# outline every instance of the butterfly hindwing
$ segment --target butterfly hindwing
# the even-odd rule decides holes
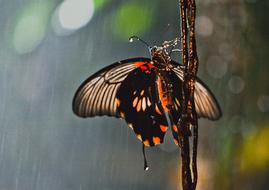
[[[142,141],[145,146],[153,146],[159,144],[163,142],[164,135],[168,128],[168,123],[164,114],[158,107],[157,102],[155,86],[156,74],[151,64],[147,63],[136,69],[129,74],[123,82],[118,91],[116,96],[118,100],[118,110],[120,113],[121,117],[125,119],[128,124],[134,131],[138,139]]]
[[[172,103],[173,105],[171,110],[169,111],[171,124],[172,133],[174,138],[175,144],[179,143],[178,135],[178,131],[177,124],[181,117],[182,110],[181,112],[182,93],[183,77],[184,67],[174,62],[172,62],[174,67],[171,71],[167,71],[166,76],[168,76],[170,81],[172,85]],[[214,120],[218,119],[221,115],[221,111],[218,103],[212,92],[209,89],[199,78],[196,78],[194,97],[195,101],[195,108],[198,116],[200,117],[204,117],[209,119]]]
[[[198,117],[202,117],[207,118],[211,120],[216,120],[220,118],[222,114],[220,107],[215,97],[211,91],[204,82],[202,82],[198,77],[196,78],[194,95],[195,107]],[[177,78],[178,79],[173,80],[173,84],[176,85],[177,82],[182,83],[184,72],[184,67],[176,62],[172,61],[173,66],[174,66],[172,70],[176,74]],[[175,92],[177,93],[176,97],[181,97],[181,88],[182,90],[181,86],[178,90],[179,92]]]

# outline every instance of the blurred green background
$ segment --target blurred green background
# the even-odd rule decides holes
[[[0,130],[0,190],[53,190],[126,189],[137,190],[158,189],[162,190],[181,189],[180,180],[180,152],[172,142],[170,131],[166,136],[166,141],[163,145],[147,149],[147,155],[150,167],[149,172],[144,172],[141,144],[123,121],[107,117],[99,117],[87,119],[78,118],[72,112],[71,106],[74,93],[82,81],[101,68],[119,60],[134,57],[149,57],[149,52],[141,43],[128,43],[128,37],[136,34],[152,45],[159,44],[163,41],[172,39],[179,35],[179,22],[178,1],[149,0],[0,0]],[[200,60],[199,76],[205,81],[215,94],[223,110],[223,118],[215,123],[203,119],[199,120],[199,138],[198,163],[199,175],[198,190],[250,190],[254,189],[259,190],[268,189],[269,163],[269,67],[267,59],[269,51],[269,0],[197,0],[197,28],[198,53]],[[179,61],[180,57],[175,54],[174,59]]]

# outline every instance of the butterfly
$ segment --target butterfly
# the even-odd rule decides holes
[[[184,66],[172,60],[170,56],[180,39],[176,38],[176,40],[166,41],[160,46],[149,47],[146,42],[135,36],[130,40],[138,39],[147,45],[151,54],[151,58],[145,58],[141,57],[128,59],[117,62],[102,69],[91,76],[82,83],[75,94],[73,101],[73,111],[78,117],[110,116],[124,119],[129,127],[133,130],[136,136],[143,143],[143,154],[144,152],[144,146],[154,146],[163,142],[165,134],[170,126],[173,135],[175,144],[179,144],[177,123],[181,116],[181,108],[182,88],[184,72]],[[195,86],[194,99],[197,116],[207,118],[211,120],[216,120],[220,118],[222,114],[219,104],[207,85],[198,78],[196,78]]]

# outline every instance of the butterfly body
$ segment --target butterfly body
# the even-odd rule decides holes
[[[89,117],[107,115],[125,119],[129,127],[133,129],[138,139],[146,146],[153,146],[163,142],[164,136],[169,127],[171,127],[175,143],[178,144],[178,133],[176,124],[181,117],[181,108],[182,86],[184,67],[171,59],[167,49],[165,42],[162,47],[155,47],[151,48],[151,59],[147,58],[136,58],[124,60],[113,64],[103,69],[91,76],[80,86],[75,95],[73,102],[73,110],[75,114],[81,117]],[[199,117],[205,117],[214,120],[218,119],[221,115],[221,110],[214,96],[207,86],[197,77],[195,88],[195,103],[196,111]]]

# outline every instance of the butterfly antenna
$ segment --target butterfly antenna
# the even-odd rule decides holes
[[[169,53],[169,57],[173,52],[182,52],[182,49],[177,49],[179,48],[175,49],[175,48],[181,40],[181,38],[177,38],[175,39],[166,43],[170,44],[168,45],[172,47],[172,48]]]
[[[149,167],[148,166],[146,157],[145,152],[145,146],[146,145],[142,144],[142,149],[144,160],[144,170],[147,171],[149,170]]]
[[[169,54],[170,55],[174,52],[182,52],[182,49],[172,49]]]
[[[134,42],[132,41],[137,40],[141,42],[149,49],[151,49],[151,48],[147,42],[136,36],[132,36],[129,38],[129,42]]]

